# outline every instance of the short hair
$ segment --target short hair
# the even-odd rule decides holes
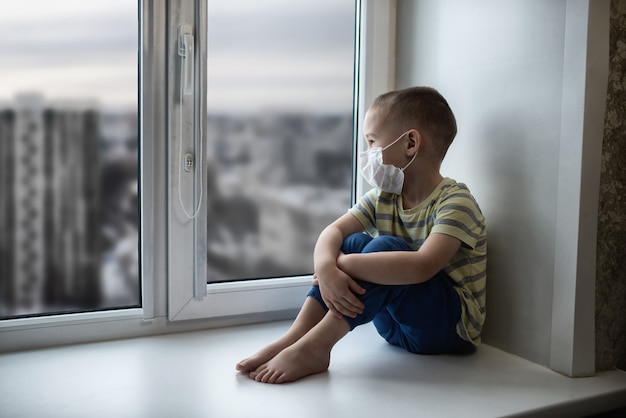
[[[400,131],[405,131],[414,128],[427,137],[434,141],[435,147],[442,159],[445,155],[457,132],[457,127],[455,117],[447,101],[436,89],[429,87],[412,87],[406,89],[391,91],[377,97],[373,102],[370,108],[384,112],[382,117]]]

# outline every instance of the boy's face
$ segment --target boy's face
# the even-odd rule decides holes
[[[377,109],[369,109],[366,113],[363,124],[364,138],[367,144],[368,149],[379,147],[384,148],[398,138],[398,134],[384,124],[384,113]],[[392,164],[401,168],[406,162],[406,154],[402,151],[406,148],[402,145],[404,143],[401,139],[398,143],[383,151],[383,163],[388,164]]]

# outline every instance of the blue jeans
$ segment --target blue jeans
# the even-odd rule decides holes
[[[470,349],[472,344],[460,338],[456,332],[456,327],[461,315],[461,299],[453,287],[452,280],[442,271],[423,283],[407,285],[379,285],[354,278],[367,292],[358,298],[365,304],[364,312],[355,318],[344,317],[352,329],[359,325],[372,321],[378,332],[386,341],[413,353],[426,354],[447,353]],[[346,238],[341,249],[342,253],[368,253],[386,251],[415,251],[408,244],[399,238],[391,236],[372,237],[362,233],[357,233]],[[314,285],[307,295],[317,300],[327,312],[327,307],[323,301],[318,287]]]

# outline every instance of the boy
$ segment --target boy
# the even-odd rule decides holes
[[[268,383],[285,383],[328,370],[331,348],[354,327],[372,321],[380,335],[390,343],[414,353],[448,353],[466,349],[479,343],[481,329],[485,318],[486,234],[483,215],[466,186],[440,175],[441,162],[456,133],[456,120],[445,99],[433,88],[416,87],[384,94],[375,99],[366,114],[363,127],[368,150],[360,154],[361,173],[373,187],[352,209],[328,226],[319,236],[314,252],[314,282],[300,312],[285,335],[236,365],[236,369],[249,374],[256,381]]]

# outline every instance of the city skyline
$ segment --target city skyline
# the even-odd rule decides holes
[[[0,196],[0,256],[2,260],[0,317],[101,307],[125,306],[137,299],[137,187],[135,175],[137,159],[135,119],[123,113],[102,114],[89,108],[66,108],[30,99],[0,113]],[[227,116],[208,119],[207,129],[217,135],[205,150],[210,156],[205,175],[210,198],[207,204],[214,221],[207,242],[210,281],[231,280],[309,273],[314,239],[328,222],[345,211],[350,202],[351,142],[352,116],[283,115],[249,117]],[[90,243],[90,256],[68,256]],[[89,122],[90,132],[83,138],[80,134],[84,122]],[[24,126],[38,127],[34,134],[24,135]],[[247,263],[232,262],[244,253]],[[88,177],[92,186],[77,188]],[[258,151],[245,145],[258,141]],[[74,273],[89,268],[90,274]],[[66,256],[52,256],[61,250]],[[243,230],[242,218],[249,222]],[[76,298],[83,293],[88,299]]]

